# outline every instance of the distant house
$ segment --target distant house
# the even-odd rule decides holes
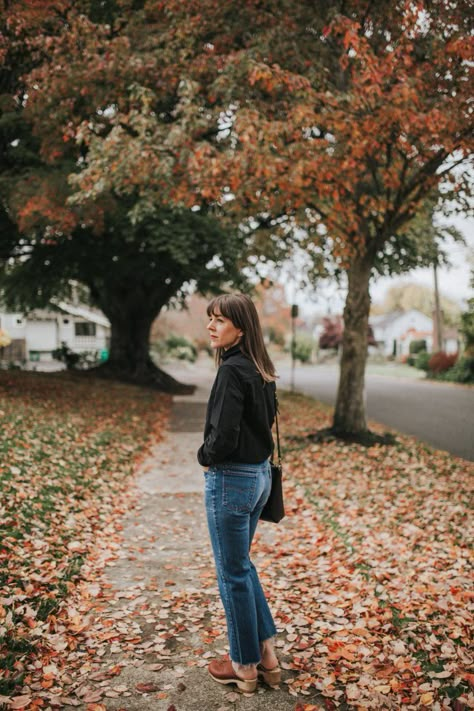
[[[108,350],[110,338],[110,323],[102,313],[82,305],[74,305],[61,301],[47,309],[37,309],[26,314],[18,312],[9,312],[0,308],[0,328],[8,333],[11,339],[11,344],[0,350],[0,360],[23,363],[28,367],[37,367],[41,370],[41,364],[53,361],[52,352],[64,342],[73,352],[102,351]]]
[[[433,352],[434,334],[434,328],[433,319],[415,309],[407,311],[397,310],[390,313],[370,317],[369,322],[373,329],[374,335],[378,348],[384,355],[400,358],[409,354],[410,342],[417,340],[425,340],[427,352]],[[458,351],[458,341],[457,330],[447,327],[443,332],[443,349],[448,353],[454,353]]]

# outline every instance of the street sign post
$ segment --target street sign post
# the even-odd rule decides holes
[[[298,316],[298,305],[294,303],[291,307],[291,328],[292,332],[291,347],[291,382],[290,386],[291,392],[294,392],[295,361],[296,339],[296,328],[295,323]]]

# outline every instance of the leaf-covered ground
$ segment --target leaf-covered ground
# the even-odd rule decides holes
[[[16,581],[18,600],[3,601],[3,611],[20,619],[20,638],[37,645],[35,650],[16,652],[16,674],[27,668],[8,708],[46,709],[76,706],[92,711],[115,709],[203,709],[202,698],[209,700],[208,709],[255,709],[271,695],[272,708],[311,711],[318,709],[474,709],[473,680],[472,505],[473,465],[400,436],[396,445],[367,448],[338,441],[313,444],[307,435],[330,424],[330,409],[307,398],[287,395],[281,398],[281,427],[284,435],[287,517],[280,525],[262,524],[257,533],[253,556],[272,607],[279,632],[277,642],[284,673],[280,692],[259,688],[256,696],[248,698],[224,687],[213,690],[204,668],[210,658],[227,650],[225,629],[205,527],[201,494],[175,492],[136,502],[128,493],[132,463],[149,433],[163,422],[164,408],[145,392],[132,401],[129,390],[101,385],[82,392],[90,403],[60,391],[17,392],[14,381],[1,408],[9,412],[6,422],[31,411],[25,442],[43,442],[26,448],[15,443],[20,459],[2,461],[15,497],[25,487],[21,472],[47,447],[50,436],[62,451],[63,473],[72,488],[60,502],[49,493],[36,498],[57,502],[53,514],[25,506],[33,515],[9,531],[35,526],[20,545],[9,539],[11,574],[24,565],[24,583]],[[36,616],[29,611],[50,594],[47,581],[80,555],[70,573],[65,604]],[[72,473],[82,457],[81,471],[93,468],[85,500],[76,495]],[[107,562],[122,568],[121,589],[115,589],[101,573]],[[156,464],[162,476],[169,477],[177,453],[170,452]],[[133,506],[134,517],[123,543],[120,534],[122,514]],[[8,513],[13,521],[25,500],[16,498]],[[106,406],[103,393],[124,407]],[[76,426],[76,437],[58,434]],[[78,532],[68,534],[71,516]],[[179,440],[180,450],[188,447],[184,434]],[[50,565],[48,551],[59,551]],[[56,425],[42,428],[43,417]],[[211,692],[217,695],[216,705],[211,705]]]
[[[473,521],[473,466],[469,462],[427,448],[408,437],[399,436],[397,445],[367,448],[338,441],[312,444],[306,435],[330,424],[330,410],[310,400],[293,396],[282,403],[282,428],[286,435],[286,468],[292,475],[291,525],[278,528],[277,551],[282,566],[267,570],[276,603],[281,589],[285,591],[279,613],[287,616],[289,630],[281,650],[292,657],[286,667],[301,672],[290,685],[295,691],[307,692],[316,687],[326,699],[328,708],[339,705],[362,709],[461,708],[474,708],[472,689],[474,674],[472,565]]]
[[[48,678],[48,664],[53,660],[56,665],[69,664],[68,653],[77,646],[82,620],[74,611],[74,601],[88,598],[88,582],[94,578],[94,566],[102,567],[110,536],[120,525],[120,517],[125,509],[130,477],[150,442],[159,439],[166,425],[170,399],[139,388],[60,376],[0,371],[0,701],[23,684],[35,684],[35,670],[47,669],[38,685],[39,691],[53,686],[53,674]],[[23,708],[18,701],[12,707]]]

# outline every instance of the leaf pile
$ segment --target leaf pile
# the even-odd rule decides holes
[[[53,687],[54,669],[63,665],[69,652],[78,647],[82,630],[88,625],[85,617],[76,613],[75,602],[81,601],[85,611],[88,599],[92,597],[90,581],[94,580],[94,566],[102,567],[101,557],[108,555],[109,542],[127,505],[129,480],[151,440],[159,439],[166,423],[169,404],[168,397],[130,386],[32,373],[0,372],[0,704],[43,668],[39,691]],[[22,708],[20,696],[11,708]]]

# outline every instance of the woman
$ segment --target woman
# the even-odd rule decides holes
[[[203,443],[198,452],[198,460],[205,470],[205,501],[209,531],[215,560],[219,590],[226,617],[230,649],[230,660],[215,660],[207,667],[213,679],[222,684],[236,684],[240,690],[252,692],[256,689],[259,673],[269,685],[279,683],[281,674],[272,641],[276,628],[249,552],[260,514],[271,489],[271,473],[269,459],[274,448],[271,430],[275,415],[275,370],[266,349],[257,312],[251,298],[242,294],[223,294],[211,300],[207,309],[209,320],[207,327],[219,367],[209,398]]]

